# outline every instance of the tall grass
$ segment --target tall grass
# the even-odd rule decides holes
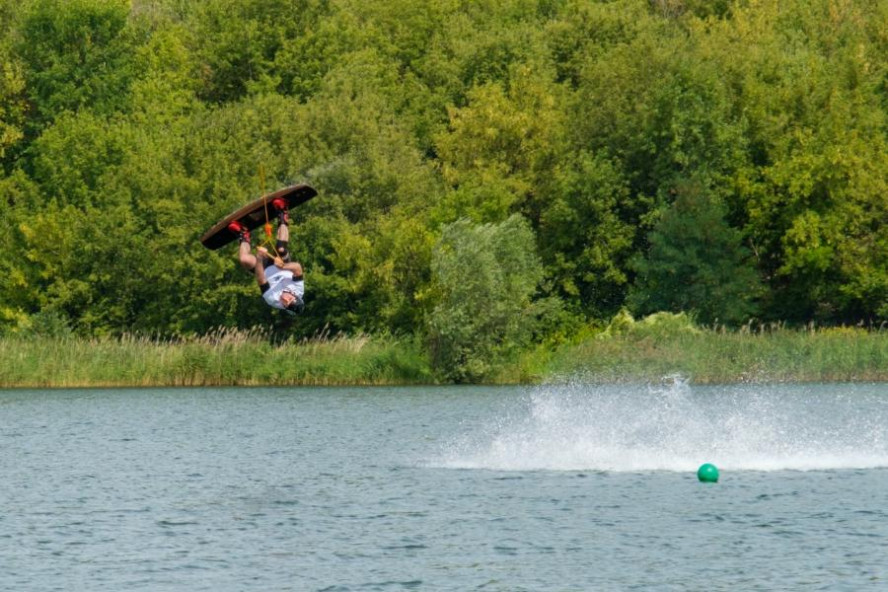
[[[225,385],[375,385],[427,384],[437,381],[422,347],[414,340],[362,336],[350,337],[322,334],[312,339],[275,345],[267,332],[260,330],[243,331],[222,328],[200,337],[162,339],[143,336],[83,340],[72,336],[0,338],[0,387],[196,386]],[[617,319],[605,331],[593,332],[559,347],[540,347],[499,368],[489,381],[496,383],[528,383],[578,378],[598,382],[655,381],[678,374],[697,384],[741,382],[888,381],[888,331],[853,328],[817,328],[789,329],[780,325],[736,330],[698,328],[681,315],[661,315],[640,321]]]
[[[790,329],[775,325],[752,330],[748,327],[740,330],[690,328],[682,331],[629,331],[614,335],[603,335],[563,347],[550,357],[545,372],[550,378],[579,376],[593,381],[651,381],[678,374],[697,384],[744,382],[888,381],[888,331],[853,328],[819,328]]]
[[[412,341],[387,338],[352,337],[321,335],[313,339],[274,345],[265,331],[257,329],[248,331],[222,328],[199,337],[162,339],[130,335],[119,338],[89,339],[66,337],[0,338],[0,387],[168,386],[243,385],[293,385],[408,384],[433,381],[426,358]]]

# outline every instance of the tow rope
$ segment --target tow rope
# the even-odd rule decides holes
[[[273,227],[269,219],[266,188],[266,181],[264,165],[260,164],[259,169],[260,185],[263,198],[263,202],[265,218],[264,230],[265,236],[262,243],[257,246],[257,251],[260,246],[268,246],[274,254],[275,259],[281,258],[273,238]]]

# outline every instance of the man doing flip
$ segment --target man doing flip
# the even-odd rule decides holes
[[[263,298],[268,305],[294,315],[304,310],[304,287],[303,270],[300,263],[291,261],[288,245],[289,239],[289,218],[286,201],[279,198],[272,201],[272,205],[278,212],[278,225],[275,248],[276,253],[272,256],[265,247],[258,247],[256,256],[252,252],[250,233],[243,225],[236,221],[229,224],[228,228],[239,236],[238,260],[244,269],[253,273],[260,288]]]

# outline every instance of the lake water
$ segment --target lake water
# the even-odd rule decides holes
[[[662,385],[598,386],[579,383],[521,388],[195,389],[0,391],[0,591],[223,591],[480,590],[486,591],[759,590],[888,590],[888,385],[758,385],[700,388],[674,381]],[[714,462],[722,472],[719,484],[699,484],[695,471],[702,462]]]

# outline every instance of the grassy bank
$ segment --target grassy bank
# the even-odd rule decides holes
[[[223,330],[200,338],[155,340],[135,337],[116,339],[85,340],[72,337],[54,338],[0,338],[0,387],[195,386],[218,385],[321,385],[404,384],[428,382],[432,379],[425,357],[412,343],[391,339],[360,337],[323,338],[274,346],[261,332],[227,331]]]
[[[791,329],[775,326],[737,330],[708,330],[695,327],[683,316],[660,314],[642,321],[609,327],[607,331],[572,344],[565,345],[545,357],[542,367],[547,379],[578,378],[593,381],[655,381],[677,374],[696,384],[747,382],[888,381],[888,331],[844,327]]]
[[[194,386],[217,385],[391,385],[434,383],[436,378],[421,347],[413,341],[362,336],[316,339],[273,346],[261,332],[220,331],[198,338],[167,340],[134,338],[87,340],[70,337],[0,338],[0,387]],[[731,331],[697,328],[682,315],[659,314],[637,322],[629,317],[617,317],[604,331],[592,331],[560,346],[540,347],[503,366],[489,381],[496,383],[528,383],[567,380],[582,380],[598,382],[655,381],[678,374],[697,384],[743,382],[888,381],[888,331],[841,328],[789,330],[779,326]]]

